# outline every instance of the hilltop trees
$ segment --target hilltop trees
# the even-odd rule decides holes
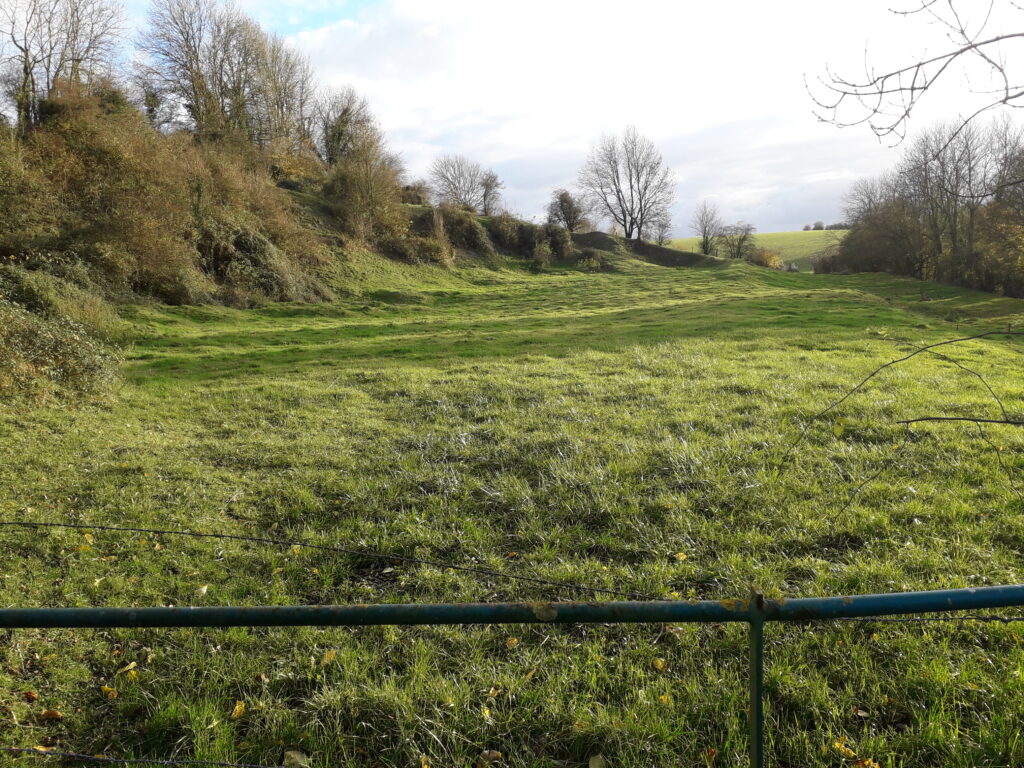
[[[571,233],[580,232],[587,226],[586,211],[583,202],[566,189],[556,189],[552,193],[547,209],[547,222],[562,227]]]
[[[698,237],[698,248],[700,253],[711,256],[716,254],[718,241],[722,233],[723,225],[717,206],[713,203],[705,200],[697,207],[691,219],[691,232]]]
[[[3,90],[14,106],[17,131],[23,137],[30,126],[39,122],[39,102],[56,94],[60,83],[79,88],[110,74],[118,51],[123,24],[123,12],[118,4],[104,0],[8,0],[0,5],[0,61],[2,65]]]
[[[500,205],[500,190],[505,186],[494,171],[485,169],[478,163],[460,155],[445,155],[435,159],[429,171],[429,179],[436,196],[440,202],[458,206],[474,212],[480,212],[486,215],[493,215],[498,212]]]
[[[314,104],[314,85],[311,67],[305,57],[287,47],[280,37],[266,33],[258,24],[235,7],[219,5],[215,0],[154,0],[149,15],[149,27],[138,46],[148,59],[142,77],[152,102],[169,101],[167,113],[185,116],[185,126],[201,138],[214,139],[229,136],[241,138],[261,146],[283,145],[292,151],[311,144],[310,128]]]
[[[595,211],[612,222],[613,226],[620,228],[627,239],[641,239],[651,235],[655,222],[666,215],[674,200],[675,182],[673,174],[652,142],[631,126],[620,136],[604,135],[592,149],[579,174],[579,185],[593,203]]]

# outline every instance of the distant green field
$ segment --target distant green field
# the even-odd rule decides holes
[[[794,263],[802,270],[811,270],[811,256],[826,246],[841,239],[847,230],[834,230],[832,231],[805,231],[758,233],[755,238],[760,246],[779,251],[786,263]],[[676,238],[670,242],[672,246],[681,250],[692,251],[697,249],[698,237]]]

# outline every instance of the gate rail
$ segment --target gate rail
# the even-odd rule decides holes
[[[334,606],[180,607],[0,608],[0,628],[137,628],[269,626],[318,626],[614,623],[704,623],[745,622],[749,624],[749,755],[752,768],[764,767],[764,625],[768,622],[800,622],[1024,606],[1024,584],[990,587],[817,598],[768,599],[755,589],[747,599],[688,601],[637,601],[348,605]]]

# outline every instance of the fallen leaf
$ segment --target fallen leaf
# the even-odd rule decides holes
[[[323,665],[329,664],[331,662],[336,658],[337,654],[337,649],[329,649],[324,653],[320,663]]]
[[[485,768],[501,758],[502,756],[501,752],[494,750],[485,750],[478,757],[475,764],[475,768]]]
[[[278,575],[284,572],[284,568],[282,567],[273,568],[272,575]]]
[[[489,691],[488,696],[491,698],[495,698],[501,693],[501,689],[496,687],[492,686]]]
[[[687,553],[679,552],[674,555],[676,560],[681,561],[686,560],[688,557]]]
[[[243,716],[246,708],[245,701],[237,700],[230,716],[231,720],[237,720]]]
[[[130,681],[134,682],[139,678],[139,673],[137,669],[132,669],[127,672],[127,676]]]
[[[40,718],[45,721],[58,721],[63,719],[62,713],[57,710],[47,709],[40,714]]]
[[[88,544],[93,544],[94,542],[94,536],[90,533],[85,533],[83,537]]]
[[[136,669],[137,663],[133,661],[119,670],[118,669],[118,674],[125,673]]]
[[[428,756],[421,754],[420,757],[421,768],[430,768],[430,761]]]
[[[659,695],[659,702],[663,705],[668,705],[672,703],[672,699],[670,695],[666,694]]]
[[[859,768],[880,768],[879,764],[871,758],[863,758],[856,761],[853,765]]]
[[[36,692],[30,690],[28,691],[24,691],[22,694],[23,699],[28,703],[32,703],[38,700],[39,696]]]
[[[285,768],[306,768],[310,763],[309,757],[301,751],[295,750],[289,750],[284,752],[282,763]]]
[[[597,754],[590,757],[588,761],[588,768],[608,768],[608,763],[602,754]]]
[[[653,660],[653,665],[656,670],[660,672],[665,671],[667,665],[665,658],[657,658]]]
[[[859,708],[854,708],[853,713],[856,716],[862,718],[869,718],[869,713],[863,709]]]
[[[107,697],[109,699],[114,699],[118,697],[118,692],[115,688],[105,685],[101,685],[100,689]]]
[[[205,584],[199,587],[196,591],[196,594],[201,597],[206,595],[208,591],[209,585]]]
[[[222,722],[218,719],[214,719],[207,727],[208,730],[214,728]]]
[[[519,638],[511,637],[506,641],[506,647],[511,649],[517,646],[519,642]]]
[[[36,745],[31,748],[33,751],[40,752],[49,752],[55,749],[55,747],[51,746]]]

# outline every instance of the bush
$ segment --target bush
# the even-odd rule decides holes
[[[21,307],[0,299],[0,396],[25,395],[39,397],[94,392],[114,380],[116,357],[88,334],[85,328],[67,318],[49,320],[31,313]]]
[[[525,256],[532,257],[538,244],[545,240],[543,233],[543,228],[532,223],[520,220],[518,226],[517,246],[520,253]]]
[[[438,209],[443,220],[445,232],[452,246],[470,251],[480,255],[490,256],[495,254],[495,248],[486,230],[474,213],[461,208],[449,205],[442,205]]]
[[[567,229],[558,225],[549,223],[544,226],[543,230],[554,257],[563,260],[569,259],[573,253],[573,245],[571,235]]]
[[[578,254],[575,261],[575,266],[579,269],[585,271],[610,271],[612,267],[610,263],[602,252],[592,247],[583,248]]]
[[[493,242],[501,249],[505,251],[519,251],[519,220],[507,213],[502,213],[491,218],[488,223],[487,228]]]
[[[536,271],[542,270],[550,266],[552,259],[552,250],[546,239],[541,239],[535,244],[531,259],[531,267]]]
[[[748,260],[752,263],[759,266],[775,269],[781,269],[783,265],[781,254],[777,251],[762,247],[754,249],[750,254]]]

